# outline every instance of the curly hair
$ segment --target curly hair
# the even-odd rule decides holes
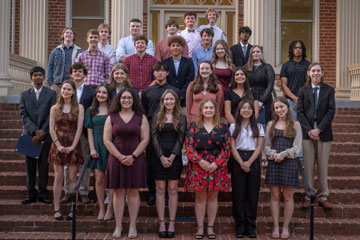
[[[70,105],[71,105],[71,109],[69,113],[69,119],[72,120],[76,120],[78,116],[79,112],[79,105],[77,101],[77,95],[76,86],[73,80],[65,80],[62,84],[60,89],[60,94],[58,94],[57,99],[57,101],[54,108],[55,114],[55,116],[61,116],[63,112],[63,108],[65,103],[64,99],[61,93],[62,91],[62,89],[65,84],[69,84],[72,88],[74,90],[74,94],[71,96],[71,100]]]
[[[289,48],[288,54],[289,60],[293,60],[294,56],[294,50],[297,43],[300,43],[302,51],[302,59],[305,59],[307,57],[306,52],[306,48],[304,42],[300,40],[295,40],[290,43]]]
[[[196,126],[197,128],[201,128],[203,126],[204,122],[204,117],[202,111],[203,113],[204,106],[206,103],[211,102],[213,105],[215,110],[215,114],[213,118],[213,125],[214,123],[215,127],[219,127],[220,125],[220,115],[218,107],[216,101],[215,101],[211,99],[205,99],[200,102],[198,114],[196,122]]]
[[[210,92],[211,93],[217,93],[218,89],[217,87],[218,81],[215,74],[214,73],[214,69],[212,65],[209,61],[202,61],[199,65],[197,75],[192,85],[191,90],[194,94],[196,94],[202,91],[206,90]],[[209,64],[210,67],[212,72],[210,76],[209,77],[207,89],[204,89],[204,81],[200,74],[200,68],[201,64],[205,64],[203,63]]]
[[[175,99],[175,106],[172,113],[173,116],[172,121],[176,130],[178,130],[178,129],[180,122],[181,109],[180,104],[180,100],[177,93],[174,90],[170,89],[166,89],[162,95],[160,103],[158,115],[157,113],[156,118],[156,129],[157,127],[160,131],[162,129],[167,120],[166,115],[166,108],[164,104],[164,100],[166,95],[170,93]]]
[[[108,109],[110,108],[111,103],[113,95],[112,94],[112,90],[109,84],[107,83],[103,83],[97,87],[95,95],[94,95],[92,104],[90,110],[90,115],[93,116],[94,116],[99,113],[99,102],[96,97],[96,96],[102,86],[103,87],[106,89],[108,95],[107,102],[106,100]]]
[[[229,49],[228,44],[223,40],[217,40],[214,45],[213,50],[211,62],[214,68],[216,64],[219,60],[218,56],[216,54],[216,49],[219,44],[221,44],[223,47],[225,51],[225,54],[224,59],[225,63],[228,68],[228,69],[233,70],[233,64],[231,58],[231,53]]]

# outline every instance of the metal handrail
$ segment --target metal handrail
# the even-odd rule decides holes
[[[81,184],[88,166],[90,159],[90,154],[86,159],[80,172],[80,176],[79,177],[76,185],[71,191],[72,209],[73,213],[72,224],[72,239],[75,240],[76,240],[76,196]]]
[[[309,192],[310,198],[310,238],[308,239],[313,240],[314,234],[314,205],[316,194],[316,192],[311,188],[308,180],[305,173],[304,168],[303,162],[302,158],[298,158],[297,161],[298,169],[299,167],[300,171],[305,187],[305,190]]]

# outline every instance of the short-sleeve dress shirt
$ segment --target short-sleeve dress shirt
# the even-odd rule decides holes
[[[241,130],[239,134],[236,139],[236,144],[235,142],[236,149],[246,151],[252,151],[256,149],[257,139],[252,137],[252,130],[250,124],[248,124],[247,128],[244,128],[242,124],[241,126]],[[264,138],[265,134],[262,124],[257,124],[259,131],[259,136]],[[232,135],[235,129],[235,123],[231,123],[229,130],[231,135]]]

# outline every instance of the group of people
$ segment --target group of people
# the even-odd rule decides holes
[[[214,225],[217,212],[219,191],[229,191],[232,186],[233,214],[236,225],[236,237],[256,238],[256,221],[261,175],[261,165],[267,168],[265,182],[270,188],[270,206],[274,225],[272,238],[289,238],[289,225],[294,209],[293,190],[299,186],[296,159],[304,159],[305,171],[313,188],[313,172],[315,157],[319,168],[318,201],[326,210],[332,207],[328,201],[327,166],[332,138],[331,122],[335,113],[334,88],[324,83],[323,67],[318,63],[311,63],[306,60],[306,48],[301,40],[294,40],[289,47],[289,61],[283,65],[280,76],[285,97],[272,97],[275,75],[272,66],[264,61],[262,46],[248,44],[252,29],[245,26],[239,29],[240,42],[229,49],[224,32],[215,24],[219,14],[212,8],[205,13],[209,24],[195,29],[197,13],[187,12],[184,16],[185,30],[179,32],[177,22],[168,21],[165,28],[169,36],[157,44],[154,54],[153,43],[141,34],[141,21],[133,18],[129,23],[130,36],[120,39],[116,48],[109,44],[110,27],[105,23],[87,32],[88,50],[84,51],[74,44],[76,30],[66,27],[61,35],[63,43],[51,52],[48,66],[47,83],[53,90],[44,86],[45,70],[38,66],[29,71],[33,87],[21,94],[20,113],[25,132],[33,137],[33,145],[44,140],[44,146],[39,159],[26,157],[28,195],[21,203],[26,204],[38,201],[52,203],[47,194],[48,162],[54,165],[54,219],[64,220],[59,204],[70,201],[70,191],[76,184],[78,171],[86,157],[90,156],[89,169],[94,169],[96,194],[99,206],[97,220],[110,220],[115,214],[116,226],[112,237],[121,238],[124,207],[127,199],[130,222],[128,238],[137,237],[136,222],[140,205],[139,188],[149,188],[149,204],[156,204],[159,221],[159,238],[173,238],[175,234],[175,224],[178,199],[178,185],[183,167],[183,156],[189,160],[186,168],[185,191],[195,191],[195,212],[198,228],[194,238],[202,239],[205,233],[211,239],[215,239]],[[79,191],[82,203],[89,203],[89,170]],[[284,220],[281,235],[279,227],[280,197],[284,197]],[[35,189],[36,165],[39,169],[39,190]],[[165,213],[166,200],[169,208],[169,222],[166,228]],[[60,200],[63,181],[65,192],[64,198]],[[303,207],[309,207],[308,193]],[[73,217],[71,211],[65,218],[70,221]],[[104,202],[107,194],[108,198],[107,208]],[[227,173],[231,173],[231,184]]]

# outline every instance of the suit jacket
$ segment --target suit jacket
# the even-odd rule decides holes
[[[84,108],[84,112],[86,112],[87,108],[89,108],[91,106],[93,99],[93,98],[95,94],[95,90],[92,88],[88,86],[84,85],[84,87],[80,100],[79,104],[82,104]]]
[[[190,82],[194,80],[195,75],[194,68],[193,60],[185,57],[181,57],[180,63],[177,76],[176,73],[175,67],[172,56],[171,58],[168,58],[163,61],[169,68],[169,73],[167,77],[167,82],[171,85],[175,87],[179,90],[181,98],[181,107],[185,107],[186,90]]]
[[[244,56],[241,44],[239,43],[235,45],[234,45],[230,48],[232,56],[232,60],[233,64],[237,67],[241,67],[245,65],[247,63],[250,53],[250,49],[251,51],[252,45],[250,44],[248,44],[246,55],[247,56]]]
[[[35,130],[39,129],[45,131],[47,135],[43,140],[47,142],[52,142],[49,133],[49,122],[50,110],[52,106],[56,103],[56,92],[48,88],[43,87],[40,93],[38,101],[36,98],[35,91],[33,87],[21,93],[19,108],[20,115],[23,125],[23,132],[30,135],[35,136]]]
[[[322,84],[320,87],[319,97],[318,98],[318,105],[316,113],[316,118],[317,128],[320,129],[320,140],[324,142],[331,141],[333,140],[332,126],[331,124],[335,114],[335,99],[334,95],[335,93],[334,88],[326,84]],[[308,132],[314,128],[315,115],[315,111],[313,95],[313,91],[311,87],[310,88],[303,86],[299,91],[298,97],[297,116],[302,128],[304,140],[309,140]]]

